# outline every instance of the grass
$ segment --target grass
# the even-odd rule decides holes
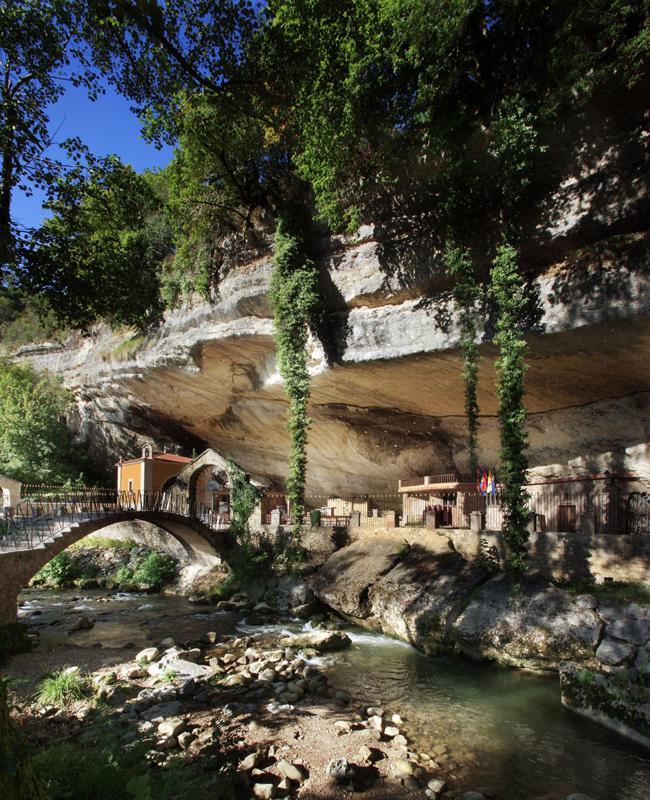
[[[65,667],[55,671],[39,683],[37,699],[43,705],[55,705],[59,706],[66,705],[72,702],[88,698],[92,694],[90,682],[80,671],[78,667]]]
[[[143,334],[135,334],[122,342],[115,348],[111,351],[111,357],[116,360],[126,360],[137,352],[145,342],[146,338]]]
[[[629,582],[609,581],[602,583],[596,583],[592,581],[583,580],[570,583],[563,586],[568,592],[575,595],[584,594],[590,594],[600,600],[607,600],[615,602],[630,603],[650,604],[650,582]]]

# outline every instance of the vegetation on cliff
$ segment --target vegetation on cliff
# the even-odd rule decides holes
[[[310,393],[310,379],[308,367],[308,348],[309,324],[318,302],[318,275],[315,265],[305,254],[299,224],[293,215],[286,213],[281,216],[276,230],[275,241],[274,268],[271,283],[271,299],[273,304],[278,367],[289,399],[287,426],[290,438],[289,469],[286,483],[295,537],[300,534],[305,507],[304,497],[307,460],[307,445],[309,421],[307,414],[307,405]]]
[[[72,404],[72,398],[55,378],[37,372],[30,367],[0,359],[0,472],[25,482],[38,483],[52,483],[73,482],[81,480],[79,471],[85,464],[85,459],[72,440],[72,436],[66,425],[65,416]]]
[[[237,260],[269,247],[271,231],[276,228],[273,294],[279,366],[290,398],[289,427],[291,449],[288,487],[296,520],[303,514],[309,384],[306,357],[308,322],[316,301],[316,269],[305,255],[307,225],[291,223],[282,209],[300,207],[301,217],[353,235],[361,221],[426,213],[436,220],[434,239],[447,260],[461,317],[470,463],[477,465],[477,283],[492,281],[488,296],[497,319],[499,413],[502,431],[501,468],[514,569],[521,570],[524,539],[523,472],[525,466],[524,319],[519,313],[526,281],[520,270],[519,242],[549,185],[550,168],[571,138],[567,117],[578,121],[589,105],[628,104],[630,125],[642,118],[641,88],[647,77],[650,11],[647,0],[499,1],[382,0],[233,2],[100,0],[87,5],[70,0],[41,3],[0,3],[6,30],[5,87],[0,98],[2,292],[5,297],[0,313],[15,329],[16,315],[34,313],[28,294],[40,291],[42,320],[87,327],[97,318],[147,328],[163,310],[195,292],[211,298],[219,279]],[[67,145],[76,163],[63,165],[42,157],[49,121],[44,107],[61,93],[52,76],[59,70],[94,94],[100,75],[131,101],[140,114],[147,138],[177,146],[171,165],[158,176],[138,175],[115,159],[80,159],[83,149],[77,140]],[[37,231],[22,233],[11,225],[11,196],[23,173],[49,187],[51,217]],[[137,285],[130,265],[138,263]],[[514,313],[515,328],[504,327]]]

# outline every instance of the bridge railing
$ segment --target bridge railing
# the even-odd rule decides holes
[[[60,492],[49,491],[23,499],[14,507],[5,510],[0,520],[0,551],[31,549],[50,539],[73,523],[95,519],[123,512],[141,511],[170,513],[199,520],[214,530],[222,530],[230,526],[230,515],[214,512],[210,507],[190,501],[188,495],[175,492],[135,492],[98,489]]]

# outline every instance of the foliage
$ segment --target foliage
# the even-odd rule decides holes
[[[43,784],[34,772],[30,758],[30,754],[23,738],[11,722],[7,686],[7,682],[0,677],[0,797],[10,800],[48,800]]]
[[[465,408],[468,430],[468,450],[470,471],[472,475],[476,474],[479,466],[477,441],[479,425],[479,406],[477,396],[478,358],[476,308],[480,295],[480,289],[475,277],[473,265],[468,250],[457,247],[450,247],[446,250],[445,259],[448,273],[454,281],[453,292],[454,301],[460,312],[461,340],[463,355],[463,373],[465,392]]]
[[[0,45],[0,285],[15,265],[15,226],[12,222],[11,209],[13,191],[18,187],[31,193],[33,185],[41,187],[51,182],[63,167],[47,153],[53,138],[49,128],[51,106],[62,96],[68,83],[86,88],[93,99],[98,94],[97,71],[90,66],[80,29],[84,15],[83,5],[72,0],[1,0],[0,5],[0,29],[3,33]]]
[[[524,380],[527,369],[525,358],[527,347],[523,332],[523,323],[529,303],[524,284],[518,271],[518,258],[515,248],[508,244],[498,247],[491,272],[490,295],[497,309],[495,342],[499,349],[499,356],[496,363],[497,376],[498,415],[500,426],[500,439],[501,499],[504,510],[504,538],[506,543],[508,566],[515,575],[521,575],[525,569],[528,534],[527,525],[529,520],[528,497],[525,489],[527,462],[525,454],[527,435],[525,430],[526,412],[524,401]]]
[[[0,472],[27,482],[61,482],[79,477],[79,468],[84,466],[85,460],[79,450],[73,445],[72,436],[65,425],[65,415],[71,405],[71,397],[58,381],[44,373],[37,373],[29,366],[11,363],[0,358]]]
[[[231,530],[240,541],[247,540],[249,531],[248,521],[256,506],[260,496],[260,492],[250,481],[248,475],[230,458],[227,462],[227,469],[230,481]]]
[[[489,574],[495,574],[501,571],[501,566],[498,549],[495,545],[490,546],[486,538],[480,536],[476,563]]]
[[[61,328],[50,306],[43,296],[31,296],[20,289],[12,291],[7,287],[2,287],[0,291],[0,345],[7,351],[15,350],[23,345],[50,340],[61,340],[65,334],[65,330]]]
[[[135,590],[160,591],[163,586],[174,578],[176,571],[175,563],[172,557],[167,554],[159,553],[154,551],[142,557],[132,560],[128,566],[122,566],[116,571],[115,579],[119,586],[126,590]]]
[[[629,603],[650,604],[650,582],[644,581],[632,582],[610,581],[597,583],[593,580],[583,580],[560,584],[565,590],[574,595],[589,594],[600,600],[622,603]]]
[[[58,588],[70,583],[77,575],[76,568],[74,563],[68,552],[64,550],[42,567],[32,580],[36,583],[45,583],[51,586]]]
[[[146,175],[140,175],[113,156],[97,159],[87,156],[88,166],[80,164],[51,186],[46,207],[53,213],[32,236],[27,260],[28,270],[22,282],[31,291],[41,293],[48,301],[60,324],[84,329],[100,317],[117,324],[135,325],[142,328],[156,319],[161,311],[158,272],[161,263],[170,252],[171,239],[165,225],[160,222],[161,201]]]
[[[310,524],[312,528],[316,528],[320,525],[321,517],[321,512],[319,509],[315,509],[310,512]]]
[[[38,684],[38,701],[43,705],[54,705],[63,706],[75,701],[82,700],[92,695],[90,683],[87,678],[80,671],[78,667],[65,667],[53,672]]]
[[[289,399],[289,409],[287,426],[290,438],[289,470],[287,480],[287,489],[293,523],[294,536],[300,534],[304,512],[304,496],[307,455],[306,451],[309,422],[307,415],[307,407],[310,391],[310,382],[307,345],[309,332],[309,323],[318,301],[318,274],[313,262],[305,256],[296,218],[286,212],[279,219],[275,237],[275,251],[273,272],[271,282],[271,297],[274,313],[274,324],[278,367]]]

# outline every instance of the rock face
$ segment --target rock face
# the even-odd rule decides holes
[[[623,116],[614,113],[576,122],[575,131],[589,130],[589,141],[568,141],[564,162],[556,164],[557,181],[532,211],[521,257],[537,292],[541,320],[530,332],[526,399],[529,411],[530,462],[541,474],[554,475],[573,470],[650,472],[647,424],[650,412],[650,250],[647,233],[649,136],[640,128],[621,130]],[[324,335],[312,338],[312,391],[308,492],[358,493],[395,491],[397,479],[467,467],[466,436],[457,315],[450,300],[438,238],[430,211],[410,216],[397,210],[395,218],[362,227],[354,240],[335,236],[314,244],[321,271]],[[130,334],[114,334],[100,327],[87,337],[71,337],[67,344],[26,347],[17,356],[61,375],[76,396],[76,413],[71,422],[95,458],[111,469],[117,456],[130,456],[140,444],[153,440],[159,445],[210,446],[238,461],[248,472],[284,482],[287,467],[286,402],[276,365],[268,290],[272,259],[268,254],[223,276],[215,301],[177,309],[153,333],[124,348]],[[487,343],[489,331],[480,330],[481,364],[478,393],[481,410],[480,451],[484,463],[496,463],[498,446],[493,347]],[[484,277],[489,263],[479,265]]]
[[[476,659],[488,658],[507,665],[542,670],[557,670],[563,661],[579,662],[590,667],[617,668],[636,663],[639,671],[648,670],[650,635],[644,625],[650,617],[650,608],[633,604],[614,606],[599,603],[590,595],[575,596],[539,578],[524,578],[518,588],[503,574],[491,576],[478,566],[465,561],[457,553],[443,550],[433,551],[415,545],[407,550],[388,540],[364,538],[334,553],[311,580],[312,589],[318,598],[342,614],[408,642],[427,653],[436,653],[442,649],[454,650]]]

